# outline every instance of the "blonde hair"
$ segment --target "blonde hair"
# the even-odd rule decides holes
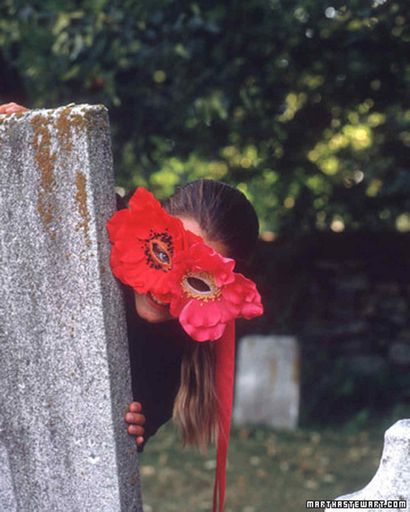
[[[190,445],[198,447],[200,451],[205,452],[209,444],[216,441],[218,426],[217,419],[217,397],[215,383],[215,351],[212,342],[197,343],[193,342],[183,356],[181,367],[181,383],[174,403],[173,418],[181,431],[183,446]]]

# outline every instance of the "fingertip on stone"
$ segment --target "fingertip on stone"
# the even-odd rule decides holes
[[[135,412],[140,412],[141,408],[141,404],[138,402],[132,402],[130,405],[130,411]]]

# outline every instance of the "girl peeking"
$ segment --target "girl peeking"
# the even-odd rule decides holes
[[[205,448],[212,441],[217,442],[217,463],[214,493],[214,511],[222,511],[224,506],[226,462],[232,407],[235,350],[234,321],[240,317],[250,319],[263,313],[261,299],[254,283],[237,271],[249,259],[258,237],[258,221],[253,207],[240,191],[223,183],[210,180],[199,180],[179,188],[162,206],[151,193],[142,188],[137,189],[129,201],[129,207],[116,212],[107,224],[110,240],[112,244],[111,263],[113,274],[125,285],[132,379],[134,401],[125,417],[129,433],[135,436],[140,450],[147,438],[153,435],[161,425],[172,417],[181,430],[183,443]]]

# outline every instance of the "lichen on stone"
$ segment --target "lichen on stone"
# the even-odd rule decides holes
[[[39,114],[32,118],[30,122],[34,129],[33,138],[33,146],[35,153],[35,158],[40,174],[40,184],[37,201],[37,210],[45,228],[53,240],[56,236],[52,230],[52,224],[54,217],[54,206],[53,194],[55,187],[55,181],[54,170],[56,158],[55,154],[51,149],[51,137],[49,123],[49,118],[43,115]]]
[[[90,247],[91,243],[89,235],[89,229],[90,215],[88,209],[87,201],[86,180],[86,176],[82,171],[77,171],[75,181],[76,189],[76,193],[75,197],[77,204],[78,210],[81,220],[77,226],[77,230],[82,229],[84,232],[85,242],[87,247]]]
[[[62,150],[66,152],[71,152],[73,147],[72,142],[73,131],[80,131],[88,128],[86,117],[77,113],[74,113],[72,107],[66,106],[61,109],[55,121],[55,125],[58,141]]]

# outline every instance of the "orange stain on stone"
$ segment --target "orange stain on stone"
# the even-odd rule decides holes
[[[76,176],[75,182],[76,188],[76,193],[75,197],[77,204],[79,215],[80,213],[81,221],[77,225],[78,230],[82,229],[84,233],[85,240],[87,247],[90,247],[91,243],[89,235],[89,229],[90,217],[88,209],[87,201],[86,182],[86,177],[84,173],[80,171],[76,171]]]
[[[73,148],[73,133],[89,129],[89,122],[85,115],[73,113],[71,105],[61,109],[56,118],[46,116],[39,114],[32,118],[31,123],[34,129],[33,142],[36,163],[40,172],[40,185],[38,194],[37,209],[46,230],[52,239],[55,239],[55,234],[52,230],[53,222],[58,221],[54,194],[56,185],[55,174],[56,155],[52,150],[52,134],[56,139],[58,150],[63,153],[70,153]],[[77,230],[83,230],[87,248],[91,246],[89,230],[90,217],[87,204],[86,177],[82,171],[76,171],[75,182],[76,191],[75,198],[81,220],[77,225]],[[63,157],[62,166],[65,159]]]
[[[35,158],[40,174],[40,180],[37,204],[37,210],[44,226],[51,238],[55,240],[55,234],[52,230],[52,225],[55,220],[55,200],[54,193],[56,184],[54,172],[55,171],[56,155],[52,150],[52,132],[55,131],[59,150],[65,153],[71,152],[73,147],[72,136],[74,130],[81,130],[87,128],[87,122],[84,116],[72,113],[71,107],[64,107],[56,119],[39,114],[32,118],[31,123],[34,129],[33,140],[33,146],[35,153]],[[76,174],[76,199],[82,220],[78,228],[84,228],[87,246],[89,245],[88,229],[89,225],[89,216],[86,203],[85,176],[81,173]]]
[[[73,113],[71,107],[63,107],[61,111],[55,122],[55,126],[57,134],[57,138],[60,146],[63,151],[70,152],[72,151],[73,145],[72,140],[73,130],[81,130],[87,128],[87,122],[85,117],[78,114]]]
[[[54,217],[54,205],[53,194],[56,183],[55,184],[54,168],[56,159],[56,155],[51,150],[51,136],[48,127],[49,119],[42,115],[37,115],[30,121],[34,129],[33,140],[33,146],[35,153],[35,158],[40,174],[40,186],[38,194],[37,209],[44,226],[52,239],[54,239],[55,235],[51,228]]]
[[[72,149],[71,131],[69,118],[70,116],[70,107],[64,107],[55,122],[56,132],[57,130],[57,136],[61,149],[64,151],[70,152]]]

